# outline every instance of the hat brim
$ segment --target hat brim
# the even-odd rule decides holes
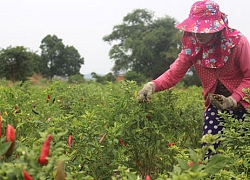
[[[219,31],[220,31],[226,27],[226,26],[223,20],[222,19],[218,20],[193,20],[188,18],[182,22],[176,25],[175,24],[175,28],[188,32],[197,33],[207,33],[205,34],[211,33],[215,33]]]

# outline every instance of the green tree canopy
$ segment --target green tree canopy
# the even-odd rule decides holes
[[[202,86],[201,82],[195,69],[193,65],[189,70],[188,72],[182,80],[183,84],[184,82],[185,87],[191,86],[195,85],[199,87],[200,86]]]
[[[115,82],[116,80],[115,76],[110,72],[107,74],[103,76],[96,74],[98,73],[93,72],[91,73],[92,77],[93,78],[94,78],[96,82],[100,83],[104,83],[108,81],[109,82]]]
[[[130,70],[141,73],[147,78],[156,78],[169,68],[170,64],[172,64],[176,58],[180,50],[181,46],[181,38],[182,34],[177,29],[173,28],[176,23],[175,19],[171,18],[167,16],[163,18],[156,19],[153,13],[148,11],[144,9],[137,9],[123,18],[123,23],[119,25],[114,26],[112,33],[104,37],[103,40],[113,45],[111,49],[109,54],[111,59],[114,60],[115,64],[112,70],[116,73],[120,71],[125,71]]]
[[[59,39],[56,35],[50,36],[52,35],[47,35],[42,41],[40,46],[41,50],[42,65],[42,75],[48,77],[53,77],[54,75],[61,76],[69,76],[73,75],[80,74],[80,69],[82,64],[84,64],[84,58],[82,58],[76,49],[72,46],[65,46],[62,41],[62,39]]]
[[[127,80],[134,81],[138,82],[136,83],[139,84],[139,85],[146,82],[146,78],[140,73],[133,71],[128,71],[127,73],[126,71],[125,78]]]
[[[26,48],[22,46],[11,47],[11,46],[4,49],[3,48],[0,52],[0,76],[1,78],[5,78],[14,82],[17,81],[23,81],[27,80],[27,77],[31,77],[33,73],[39,73],[39,65],[41,61],[41,60],[40,56],[35,53],[30,51]]]

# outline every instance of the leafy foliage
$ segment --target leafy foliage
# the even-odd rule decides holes
[[[80,70],[81,66],[84,62],[84,60],[73,46],[65,46],[60,39],[55,36],[48,35],[43,39],[40,47],[42,51],[40,55],[30,51],[22,46],[13,47],[9,47],[5,49],[1,49],[0,54],[0,78],[5,78],[13,82],[20,81],[25,81],[34,74],[41,74],[45,77],[53,77],[54,75],[61,76],[65,76],[80,75]]]
[[[40,47],[42,52],[41,53],[42,62],[41,69],[42,75],[46,77],[53,77],[54,75],[61,76],[69,76],[73,75],[80,74],[80,70],[81,66],[84,62],[84,60],[73,46],[65,46],[62,41],[62,39],[59,39],[56,35],[50,36],[52,35],[47,35],[42,41]]]
[[[235,122],[231,116],[227,121],[224,137],[207,135],[201,138],[201,131],[203,120],[203,100],[201,95],[202,89],[194,86],[187,89],[174,89],[154,94],[150,104],[140,104],[137,100],[137,93],[140,88],[135,82],[127,81],[119,83],[108,83],[104,85],[97,83],[69,84],[65,82],[54,81],[46,86],[35,86],[27,81],[20,86],[20,82],[11,86],[0,86],[0,96],[1,100],[0,111],[2,115],[2,126],[3,134],[6,133],[7,124],[11,124],[16,130],[16,145],[13,153],[9,158],[4,155],[10,145],[3,135],[0,142],[0,176],[4,179],[23,179],[23,171],[27,170],[33,179],[55,179],[58,164],[64,162],[65,166],[60,168],[65,171],[67,179],[144,179],[147,175],[154,179],[191,179],[245,179],[249,178],[249,140],[249,132],[240,130],[249,127],[247,117],[244,123]],[[44,141],[48,134],[52,134],[51,149],[47,164],[42,166],[37,161]],[[212,144],[218,140],[223,143],[219,150],[220,154],[215,155],[210,159],[204,159],[207,150],[212,148]],[[68,146],[68,136],[73,138],[71,146]],[[207,146],[199,147],[206,141]]]
[[[84,81],[85,83],[84,76],[80,74],[75,74],[77,75],[73,75],[69,77],[69,83],[75,84],[84,83]]]
[[[41,61],[41,60],[40,56],[33,52],[31,52],[26,48],[22,46],[17,46],[15,47],[9,47],[5,49],[1,49],[0,54],[0,77],[2,78],[6,78],[7,80],[11,80],[12,82],[28,80],[26,78],[32,76],[33,73],[38,73],[40,72],[39,65]]]
[[[108,81],[109,82],[115,82],[116,80],[115,76],[111,73],[111,72],[103,76],[99,75],[94,72],[91,73],[92,77],[93,78],[97,81],[96,82],[104,84],[105,83]]]
[[[135,81],[138,83],[136,84],[141,84],[146,82],[146,78],[140,73],[133,71],[128,71],[127,73],[126,71],[125,78],[126,80],[131,81]]]
[[[185,87],[193,86],[195,85],[201,87],[201,85],[202,87],[201,82],[195,69],[193,65],[189,70],[188,72],[181,81],[184,82]]]

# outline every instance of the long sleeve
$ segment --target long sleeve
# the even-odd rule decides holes
[[[170,69],[169,69],[164,73],[156,79],[152,81],[155,85],[155,92],[162,91],[170,88],[176,85],[184,76],[187,72],[188,70],[193,64],[186,55],[182,52],[180,53],[179,53],[178,57],[172,65],[171,63]]]
[[[238,87],[233,91],[232,96],[238,103],[244,96],[244,92],[243,94],[242,89],[245,89],[250,88],[250,46],[248,41],[245,36],[243,36],[240,44],[239,45],[237,54],[240,56],[237,56],[237,63],[243,75],[242,80]]]

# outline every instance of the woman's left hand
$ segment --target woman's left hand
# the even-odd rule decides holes
[[[229,110],[229,109],[237,107],[237,103],[235,99],[232,96],[226,97],[222,95],[218,94],[211,94],[210,96],[209,94],[210,101],[213,106],[219,109],[224,110]]]

